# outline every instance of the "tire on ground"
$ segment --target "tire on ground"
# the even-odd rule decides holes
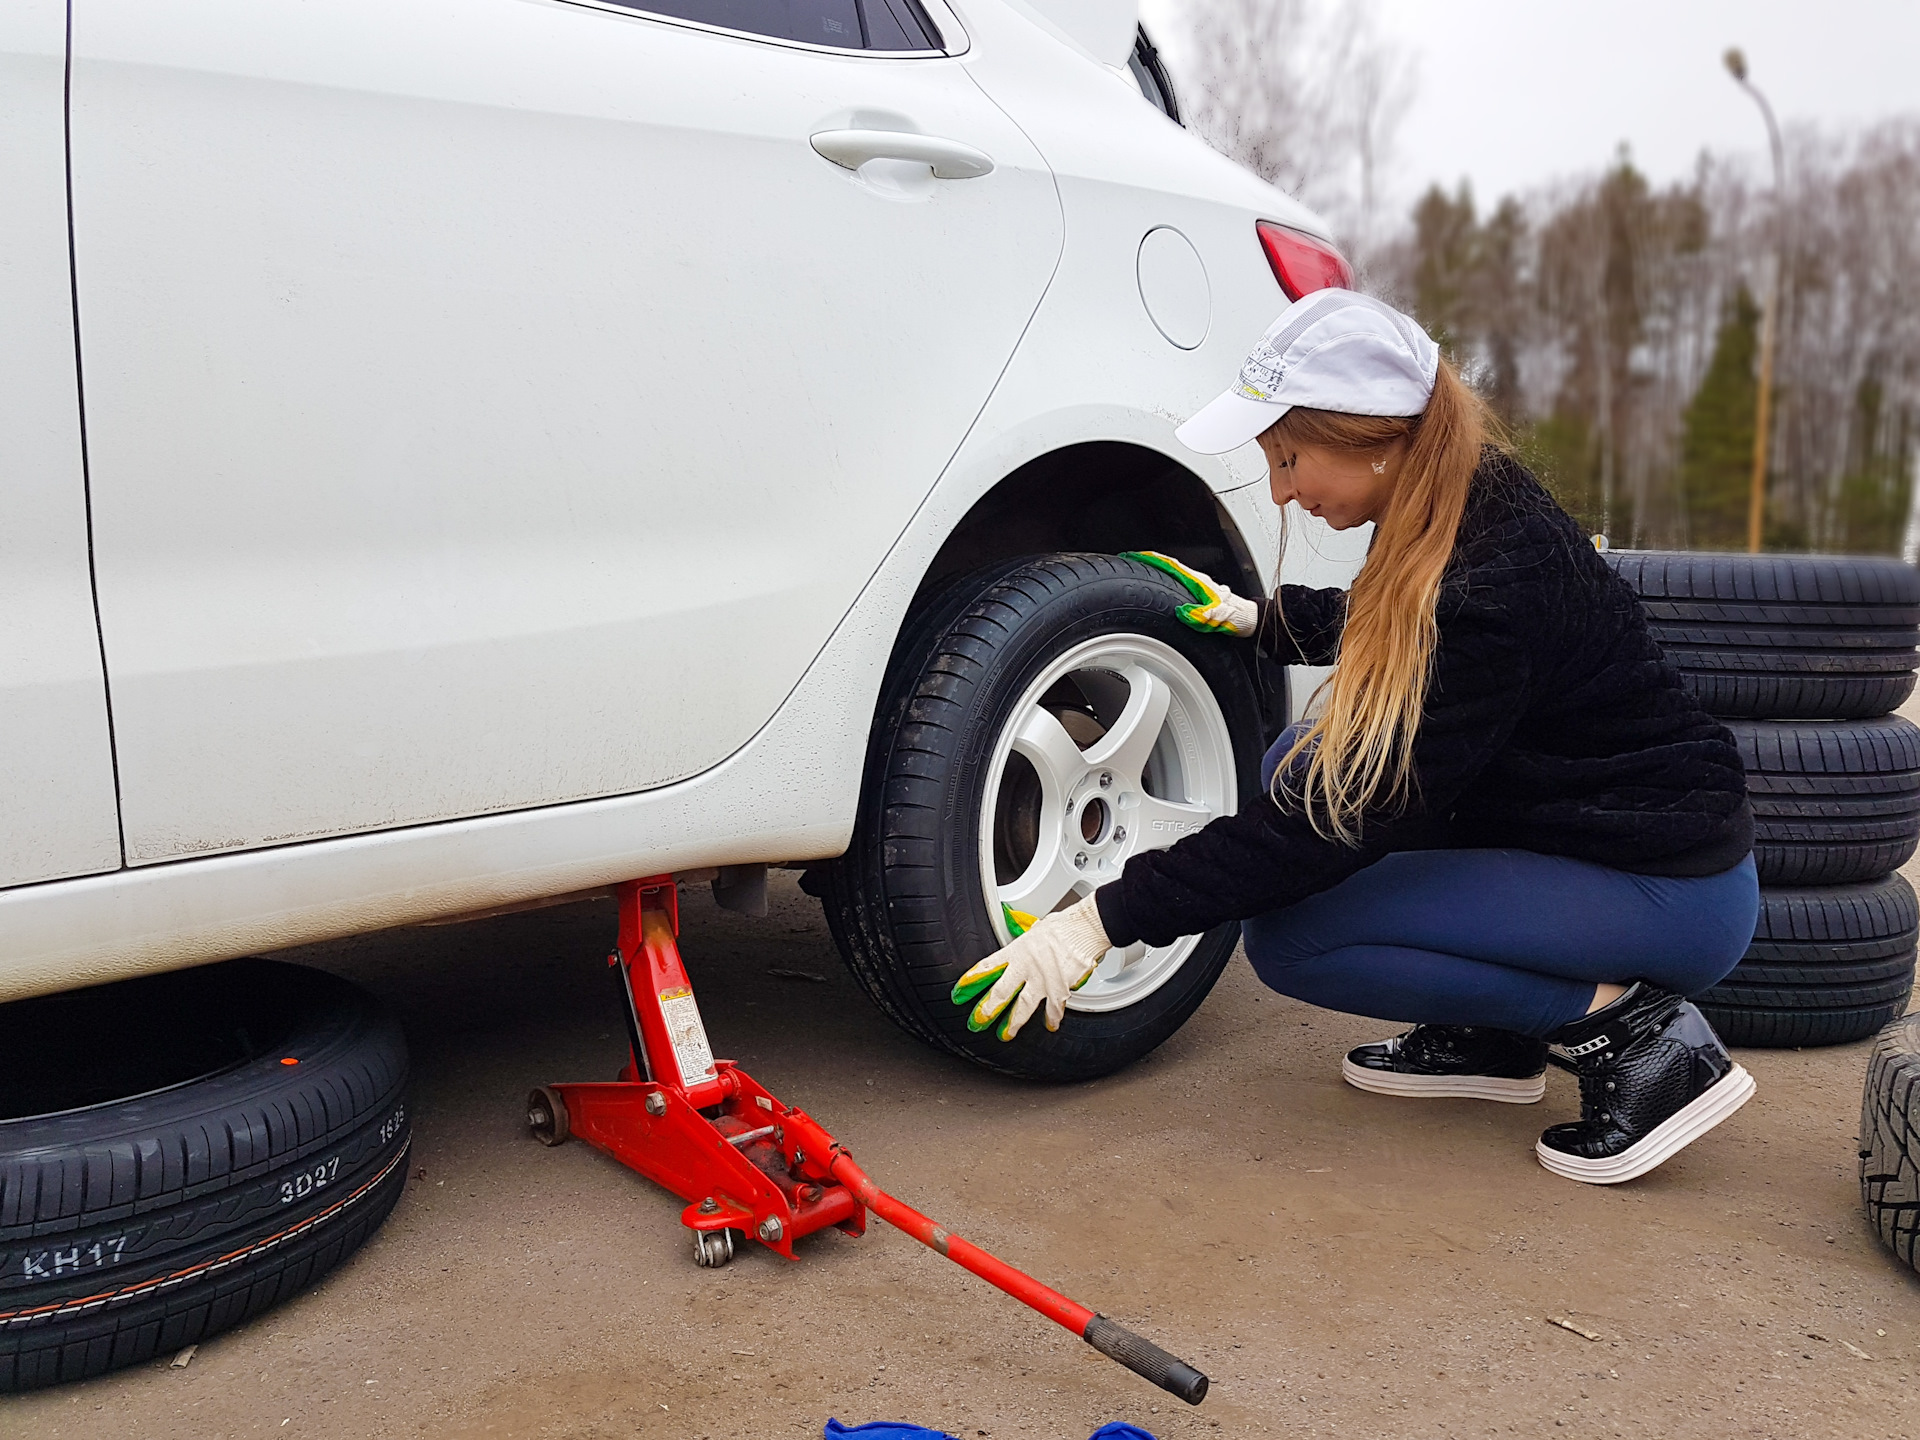
[[[1060,1031],[1050,1033],[1036,1016],[1011,1043],[966,1028],[967,1009],[951,1004],[950,987],[967,968],[999,947],[980,858],[991,754],[1021,697],[1060,656],[1098,637],[1139,637],[1173,652],[1202,678],[1225,723],[1232,758],[1234,803],[1243,803],[1257,786],[1262,729],[1247,656],[1232,638],[1198,633],[1178,621],[1173,608],[1191,598],[1163,572],[1112,555],[1060,554],[1010,562],[957,583],[909,625],[895,649],[875,724],[852,844],[817,885],[832,932],[854,977],[885,1014],[909,1034],[992,1069],[1032,1079],[1074,1081],[1109,1073],[1145,1055],[1175,1032],[1208,994],[1238,942],[1238,926],[1224,925],[1205,935],[1164,983],[1136,1002],[1105,1011],[1071,1010]]]
[[[1763,888],[1757,933],[1745,957],[1725,979],[1694,999],[1725,1040],[1736,1046],[1781,1047],[1847,1043],[1865,1038],[1905,1011],[1913,986],[1916,942],[1920,916],[1911,886],[1896,873],[1875,881],[1844,885]]]
[[[1915,1242],[1920,1239],[1920,1014],[1896,1020],[1879,1033],[1871,1051],[1864,1088],[1859,1136],[1861,1199],[1868,1219],[1880,1238],[1905,1265],[1920,1268]]]
[[[1912,692],[1920,631],[1920,571],[1888,557],[1790,556],[1618,551],[1605,558],[1643,601],[1657,642],[1710,714],[1755,718],[1854,719],[1889,714]]]
[[[0,1006],[0,1393],[83,1378],[189,1344],[243,1321],[326,1273],[378,1226],[404,1186],[410,1131],[406,1108],[407,1056],[397,1024],[365,991],[321,972],[273,961],[242,960]]]
[[[1861,721],[1727,721],[1743,758],[1755,824],[1755,859],[1763,884],[1832,884],[1871,879],[1895,870],[1913,855],[1920,840],[1920,728],[1897,716]]]

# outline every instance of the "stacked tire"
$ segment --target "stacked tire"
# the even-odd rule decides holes
[[[1897,871],[1920,844],[1920,728],[1890,713],[1913,691],[1920,634],[1920,572],[1895,560],[1869,557],[1720,555],[1678,552],[1612,552],[1606,558],[1641,599],[1657,641],[1707,711],[1724,720],[1743,754],[1754,817],[1762,906],[1753,944],[1734,972],[1696,1000],[1729,1044],[1749,1046],[1827,1045],[1864,1039],[1905,1013],[1912,989],[1919,915],[1913,890]]]
[[[394,1017],[359,988],[316,970],[267,960],[241,960],[0,1005],[0,1394],[86,1377],[176,1351],[244,1321],[308,1287],[350,1255],[386,1218],[406,1184],[408,1060]]]

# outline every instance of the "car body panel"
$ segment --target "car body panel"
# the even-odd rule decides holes
[[[701,772],[633,793],[162,861],[96,877],[0,892],[0,999],[567,894],[641,875],[724,864],[819,860],[842,853],[852,832],[872,714],[898,629],[938,552],[984,495],[1031,461],[1094,440],[1123,442],[1163,455],[1204,479],[1269,583],[1275,578],[1279,528],[1256,451],[1197,458],[1172,439],[1175,425],[1230,377],[1244,349],[1284,303],[1251,229],[1257,217],[1325,233],[1313,217],[1160,117],[1127,84],[1015,5],[961,0],[969,67],[996,50],[1003,64],[966,73],[1027,134],[1056,171],[1066,209],[1063,257],[1010,364],[936,479],[892,498],[888,535],[863,562],[830,550],[813,560],[839,566],[844,592],[824,643],[807,648],[771,713]],[[1160,225],[1180,229],[1205,261],[1212,314],[1205,338],[1193,351],[1171,345],[1146,313],[1135,272],[1141,238]],[[1286,578],[1336,584],[1363,552],[1364,538],[1337,537],[1303,516],[1290,530]],[[750,664],[753,636],[734,624],[708,627],[685,678],[697,685],[712,667]],[[646,635],[628,664],[641,683],[681,637]],[[554,0],[514,0],[526,9],[563,8]]]
[[[964,63],[970,74],[1020,123],[1055,172],[1069,223],[1060,273],[968,443],[997,426],[1018,426],[1031,415],[1072,409],[1086,415],[1130,411],[1153,416],[1171,428],[1216,395],[1255,341],[1286,304],[1253,228],[1260,217],[1324,234],[1320,221],[1289,197],[1235,164],[1144,103],[1132,79],[1088,58],[1017,1],[961,2],[958,7],[976,40]],[[1178,232],[1195,248],[1205,268],[1212,320],[1198,346],[1182,350],[1156,327],[1139,290],[1141,242],[1162,227]],[[1255,445],[1218,457],[1197,456],[1174,444],[1170,451],[1218,492],[1263,480],[1266,470]]]
[[[66,15],[63,0],[10,0],[0,13],[0,392],[5,398],[5,421],[0,426],[0,796],[4,797],[4,824],[0,824],[0,886],[113,869],[121,863],[106,696],[89,573],[86,498],[68,254],[62,112]]]
[[[791,690],[967,431],[1045,289],[1061,248],[1061,218],[1051,175],[1021,133],[951,60],[796,49],[579,5],[508,0],[78,0],[73,80],[74,210],[101,610],[113,695],[127,855],[131,865],[642,790],[700,773],[742,746]],[[993,156],[990,176],[950,181],[848,172],[812,151],[812,133],[850,126],[944,134]]]

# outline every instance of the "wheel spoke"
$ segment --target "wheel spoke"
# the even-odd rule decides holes
[[[1140,665],[1129,665],[1120,673],[1129,686],[1129,696],[1122,712],[1099,741],[1082,756],[1085,767],[1111,770],[1122,787],[1137,790],[1145,764],[1160,736],[1171,702],[1171,692],[1165,683]]]
[[[1083,878],[1081,872],[1072,863],[1072,856],[1062,849],[1057,829],[1051,837],[1043,835],[1040,852],[1025,872],[1011,884],[1000,888],[998,900],[1014,909],[1039,917],[1051,912],[1077,887]]]
[[[1035,707],[1021,724],[1012,741],[1012,747],[1033,765],[1040,779],[1047,808],[1056,816],[1074,787],[1087,769],[1087,760],[1056,717],[1049,711]]]

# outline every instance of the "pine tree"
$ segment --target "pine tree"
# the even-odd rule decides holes
[[[1437,185],[1431,186],[1414,208],[1414,311],[1438,344],[1456,363],[1468,338],[1465,331],[1479,256],[1479,235],[1474,203],[1468,187],[1463,181],[1455,197],[1450,197]]]
[[[1857,387],[1847,467],[1838,486],[1838,549],[1863,553],[1899,553],[1911,499],[1914,452],[1920,439],[1912,411],[1888,406],[1885,388],[1876,375],[1868,374]]]
[[[1745,549],[1754,445],[1759,308],[1743,283],[1726,302],[1707,369],[1683,416],[1680,455],[1682,504],[1687,518],[1690,544],[1696,549]]]

